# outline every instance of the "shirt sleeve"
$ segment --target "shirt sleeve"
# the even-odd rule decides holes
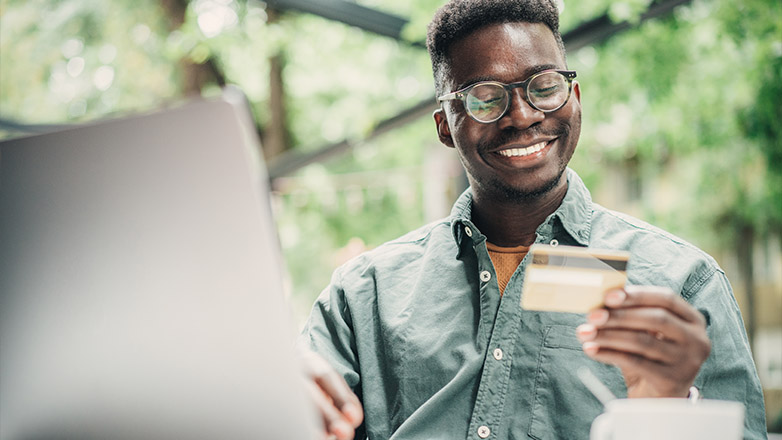
[[[717,269],[696,284],[690,297],[692,304],[707,316],[707,330],[712,345],[710,354],[695,380],[695,385],[706,399],[728,400],[742,402],[745,406],[745,439],[766,439],[766,427],[764,403],[762,389],[753,359],[742,317],[729,283],[723,271]]]
[[[360,383],[359,367],[351,316],[342,282],[341,270],[337,270],[333,275],[330,285],[320,294],[314,304],[309,317],[297,341],[297,345],[311,349],[326,359],[346,381],[356,394],[360,396],[358,390]]]

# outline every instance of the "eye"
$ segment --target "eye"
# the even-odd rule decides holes
[[[476,107],[485,108],[491,108],[496,106],[500,104],[502,100],[502,97],[493,96],[489,96],[485,98],[475,97],[471,102],[471,107],[476,108]]]
[[[554,94],[558,91],[560,87],[558,84],[556,84],[546,87],[537,87],[529,92],[537,97],[545,98]]]
[[[469,91],[468,98],[471,100],[476,102],[480,105],[487,105],[489,106],[498,104],[502,101],[505,93],[503,89],[495,84],[478,84]]]

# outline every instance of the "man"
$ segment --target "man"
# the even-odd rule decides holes
[[[341,439],[367,435],[372,439],[496,438],[587,439],[590,425],[603,408],[576,377],[575,370],[585,365],[619,397],[685,397],[698,390],[707,398],[738,400],[746,405],[745,438],[766,437],[762,394],[739,312],[724,273],[709,256],[681,240],[647,224],[596,205],[576,173],[566,168],[580,136],[581,87],[567,67],[553,0],[453,1],[439,10],[429,28],[427,41],[441,108],[433,114],[440,142],[456,151],[468,175],[470,187],[455,203],[451,215],[356,258],[338,269],[314,308],[299,343],[315,352],[307,355],[312,390],[328,431]],[[632,253],[627,288],[605,293],[605,307],[586,315],[529,311],[519,306],[529,245],[543,243],[626,250]]]

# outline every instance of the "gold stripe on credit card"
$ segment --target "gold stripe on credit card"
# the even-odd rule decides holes
[[[604,293],[611,289],[625,287],[629,252],[566,246],[555,246],[536,244],[530,248],[531,263],[526,268],[521,298],[521,307],[527,310],[584,313],[603,306]]]

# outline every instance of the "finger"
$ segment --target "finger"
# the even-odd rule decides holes
[[[678,369],[634,354],[606,349],[599,349],[595,350],[585,347],[584,351],[594,360],[613,365],[621,369],[626,377],[629,371],[633,375],[644,377],[646,381],[654,383],[657,396],[647,396],[650,397],[686,397],[690,385],[695,375],[686,375]]]
[[[673,364],[680,358],[682,354],[677,345],[669,340],[666,340],[648,332],[642,331],[621,330],[613,329],[600,329],[591,341],[596,344],[598,350],[608,350],[632,354],[643,357],[650,360],[667,365]]]
[[[353,438],[354,432],[354,427],[344,418],[342,413],[334,404],[327,394],[313,382],[306,382],[311,398],[322,418],[322,422],[325,429],[325,434],[331,434],[339,440],[349,440]]]
[[[617,289],[607,292],[605,300],[607,308],[650,307],[660,307],[669,310],[686,321],[694,323],[699,323],[705,327],[705,320],[700,312],[669,288],[658,286],[627,286],[623,289]]]
[[[600,329],[621,329],[645,332],[655,336],[660,335],[657,339],[668,339],[678,341],[685,341],[693,330],[697,331],[696,327],[665,309],[657,307],[639,307],[624,309],[612,309],[608,311],[602,309],[591,312],[587,317],[588,322]]]
[[[354,427],[358,427],[363,420],[363,412],[361,404],[358,398],[345,381],[344,378],[333,370],[329,370],[323,374],[314,378],[316,383],[320,386],[333,401],[335,406],[340,410],[345,417]]]
[[[301,349],[298,353],[301,359],[305,374],[325,393],[334,406],[342,412],[342,416],[354,427],[358,427],[363,422],[363,410],[360,401],[344,379],[325,359],[313,351],[305,349]]]

